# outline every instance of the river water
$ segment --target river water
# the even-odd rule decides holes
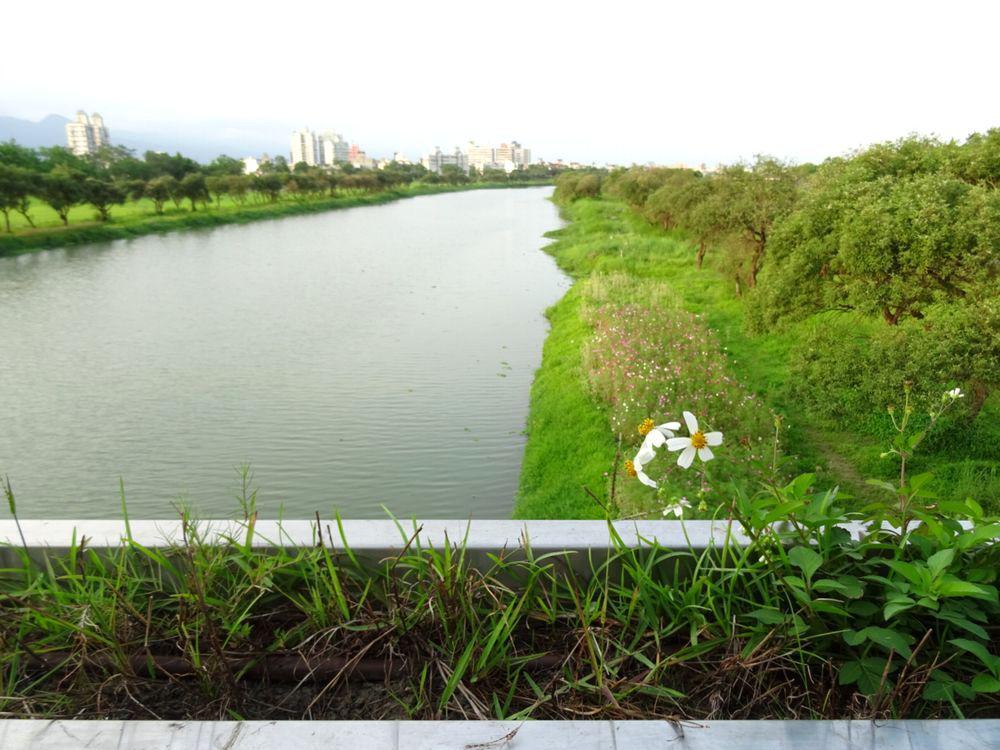
[[[101,244],[0,259],[0,472],[10,475],[21,517],[118,517],[120,477],[132,518],[172,518],[183,503],[205,518],[237,515],[240,484],[237,467],[250,462],[263,517],[310,517],[316,512],[354,517],[384,517],[383,505],[399,516],[504,518],[510,516],[521,462],[529,389],[548,327],[543,312],[565,292],[569,282],[543,250],[543,233],[560,225],[548,187],[452,193],[320,214]]]

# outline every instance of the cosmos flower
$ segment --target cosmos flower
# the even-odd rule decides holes
[[[662,511],[662,515],[665,516],[672,514],[679,519],[683,517],[685,509],[691,507],[691,505],[686,498],[679,498],[676,502],[665,507]]]
[[[671,437],[666,442],[667,449],[671,451],[681,451],[677,462],[678,466],[686,469],[690,467],[696,454],[703,462],[710,460],[715,457],[709,446],[717,446],[722,444],[724,435],[720,432],[712,432],[705,434],[700,429],[696,417],[690,412],[684,410],[683,415],[685,423],[689,432],[689,437]]]
[[[658,484],[643,471],[643,467],[651,461],[656,456],[656,449],[664,445],[667,440],[674,437],[674,431],[680,428],[680,422],[667,422],[660,425],[654,425],[651,419],[646,418],[639,429],[640,433],[645,435],[643,442],[633,461],[626,462],[626,470],[629,475],[638,478],[643,484],[652,488],[656,488]],[[643,434],[643,427],[647,428]]]

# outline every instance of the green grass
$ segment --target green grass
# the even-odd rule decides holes
[[[372,193],[354,191],[333,196],[298,200],[286,196],[274,203],[250,199],[240,205],[228,197],[192,212],[187,200],[179,207],[167,201],[162,215],[156,215],[151,200],[128,201],[123,205],[111,207],[111,221],[100,222],[93,207],[88,205],[76,206],[70,211],[68,227],[62,225],[55,211],[45,204],[33,199],[29,213],[37,227],[32,229],[21,214],[11,213],[12,234],[0,231],[0,257],[76,244],[114,240],[192,228],[201,228],[367,205],[380,204],[404,198],[463,190],[537,186],[543,183],[475,183],[464,185],[431,185],[420,183]]]
[[[751,337],[744,328],[743,303],[726,277],[712,266],[718,260],[710,251],[701,270],[694,263],[694,249],[681,232],[664,232],[616,201],[583,199],[563,208],[569,225],[551,234],[555,241],[547,248],[562,268],[579,280],[593,274],[621,272],[635,279],[665,281],[678,294],[682,308],[698,314],[715,331],[727,358],[730,371],[785,419],[783,445],[788,473],[815,472],[819,485],[839,485],[858,498],[870,497],[873,490],[863,482],[868,477],[891,479],[897,470],[893,462],[879,458],[887,442],[862,429],[853,429],[810,414],[788,394],[788,353],[816,321],[807,321],[773,333]],[[547,345],[532,394],[523,474],[515,513],[517,517],[565,517],[568,510],[590,517],[593,503],[578,489],[583,483],[591,487],[601,472],[611,470],[614,452],[604,408],[589,396],[578,355],[572,349],[585,343],[589,332],[578,305],[560,303],[551,317],[553,346]],[[938,493],[944,498],[962,500],[971,496],[995,511],[1000,505],[1000,468],[991,453],[1000,442],[1000,398],[992,397],[972,426],[981,453],[940,450],[919,454],[911,465],[914,471],[934,471]],[[595,427],[603,418],[605,435]],[[873,411],[880,411],[884,405],[873,405]]]
[[[0,547],[0,710],[5,718],[208,720],[231,719],[557,719],[584,716],[597,719],[780,719],[996,717],[1000,708],[995,693],[944,701],[919,697],[932,672],[967,682],[982,671],[983,629],[963,616],[939,621],[929,608],[917,608],[888,635],[905,645],[926,633],[907,668],[893,673],[884,691],[837,681],[838,674],[862,657],[869,661],[903,660],[886,645],[848,642],[840,635],[887,602],[881,581],[866,581],[869,570],[883,570],[882,552],[889,546],[924,568],[935,545],[902,545],[877,524],[870,541],[829,534],[792,489],[760,502],[743,518],[753,546],[723,544],[708,550],[627,547],[612,531],[608,549],[573,565],[570,552],[535,556],[529,548],[506,550],[474,566],[460,538],[432,548],[421,542],[416,523],[397,523],[401,553],[379,561],[355,556],[338,520],[315,525],[313,543],[295,547],[283,537],[262,540],[245,471],[242,506],[246,517],[224,540],[211,537],[191,518],[183,517],[183,539],[163,548],[144,547],[127,534],[116,549],[96,551],[76,537],[66,553]],[[956,534],[969,536],[951,570],[962,576],[980,575],[995,563],[994,527],[975,537],[961,529],[943,532],[942,543],[957,545]],[[791,504],[800,513],[790,532],[804,545],[787,552],[778,532],[753,520]],[[978,619],[996,614],[996,587],[986,583],[970,590],[986,599],[961,602]],[[803,591],[804,576],[829,585],[816,600]],[[969,647],[955,647],[954,635],[962,635]],[[355,679],[364,672],[371,682],[361,687]]]
[[[607,484],[606,474],[613,466],[616,447],[606,416],[589,394],[583,370],[582,349],[591,331],[581,316],[580,309],[583,303],[580,286],[576,284],[559,302],[546,312],[552,327],[543,348],[543,363],[532,384],[527,425],[528,442],[522,464],[520,487],[514,513],[515,518],[601,518],[605,512],[582,488],[586,487],[601,496]]]

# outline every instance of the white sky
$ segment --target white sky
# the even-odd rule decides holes
[[[586,3],[509,0],[498,4],[437,0],[351,3],[305,0],[271,3],[172,0],[168,2],[8,2],[0,16],[0,114],[37,119],[52,112],[70,116],[79,108],[101,112],[111,130],[202,132],[215,140],[232,128],[275,139],[276,147],[286,149],[291,127],[335,128],[376,156],[398,149],[411,156],[476,140],[489,143],[516,138],[541,158],[589,161],[714,163],[766,153],[798,161],[817,160],[858,146],[915,132],[959,138],[1000,124],[1000,2],[947,1],[725,2],[714,1]]]

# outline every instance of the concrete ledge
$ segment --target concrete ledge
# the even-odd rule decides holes
[[[681,725],[660,721],[397,722],[391,721],[329,722],[325,721],[253,722],[84,721],[0,720],[0,748],[7,750],[64,750],[116,748],[122,750],[284,750],[288,748],[338,750],[511,750],[572,748],[576,750],[719,750],[779,750],[805,748],[820,750],[925,750],[952,748],[1000,748],[1000,720],[898,721],[721,721],[687,722]]]
[[[352,551],[370,560],[391,557],[400,554],[419,527],[420,533],[411,546],[437,547],[462,544],[473,562],[488,562],[488,555],[529,546],[536,555],[565,551],[583,559],[590,553],[599,558],[613,545],[609,525],[603,521],[565,520],[512,521],[508,520],[438,520],[394,522],[390,520],[343,520],[344,535]],[[699,549],[726,544],[727,537],[742,545],[748,540],[738,527],[723,521],[614,521],[613,528],[627,547],[642,548],[654,543],[667,549]],[[24,543],[34,557],[66,553],[72,542],[87,538],[86,547],[100,551],[119,548],[129,535],[123,520],[22,520]],[[257,549],[315,546],[318,538],[315,520],[258,520],[254,526],[252,546]],[[167,548],[183,543],[182,523],[174,520],[141,520],[130,522],[131,538],[148,548]],[[209,543],[225,543],[232,538],[244,542],[248,534],[245,521],[210,520],[197,523],[200,538]],[[0,521],[0,561],[11,565],[22,541],[14,521]],[[344,546],[336,522],[322,522],[324,543],[339,550]]]

